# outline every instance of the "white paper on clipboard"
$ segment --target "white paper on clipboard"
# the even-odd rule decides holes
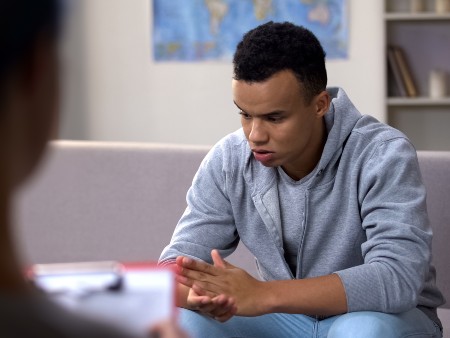
[[[133,264],[122,264],[110,262],[92,262],[94,263],[73,263],[71,269],[69,264],[63,264],[55,268],[50,265],[36,265],[32,277],[35,284],[50,295],[59,304],[80,315],[103,322],[111,326],[115,326],[134,334],[142,334],[148,332],[149,328],[157,322],[173,318],[175,314],[175,281],[173,269],[166,267],[160,267],[153,263]],[[84,264],[89,264],[89,269],[80,268]],[[94,268],[97,263],[98,269]]]

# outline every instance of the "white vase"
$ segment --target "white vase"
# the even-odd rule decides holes
[[[447,93],[447,75],[445,71],[435,69],[430,71],[429,78],[429,96],[432,98],[441,98],[446,97]]]

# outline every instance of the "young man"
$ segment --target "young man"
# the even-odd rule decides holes
[[[238,46],[234,58],[233,97],[242,120],[242,129],[225,137],[212,149],[200,167],[187,196],[188,206],[160,260],[161,264],[177,264],[183,326],[195,337],[404,337],[441,337],[440,323],[435,308],[443,303],[443,297],[435,285],[435,274],[430,262],[431,231],[427,216],[424,190],[414,147],[402,133],[358,112],[341,88],[326,88],[325,54],[317,38],[307,29],[288,23],[269,22],[248,32]],[[240,239],[255,256],[263,282],[221,259],[235,249]]]
[[[30,174],[37,165],[44,151],[45,146],[53,130],[57,109],[59,83],[58,48],[57,39],[59,15],[59,8],[57,0],[0,0],[0,153],[0,285],[0,336],[5,338],[16,337],[87,337],[125,337],[125,334],[67,313],[34,290],[24,279],[23,268],[17,258],[13,243],[13,229],[10,223],[10,205],[15,190]],[[185,336],[171,323],[161,323],[152,331],[160,337],[172,338]]]

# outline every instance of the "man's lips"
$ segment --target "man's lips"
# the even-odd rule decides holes
[[[253,154],[256,160],[257,160],[263,163],[263,164],[269,162],[273,157],[274,152],[263,149],[252,149]]]
[[[268,153],[272,153],[274,152],[265,149],[257,148],[253,148],[251,149],[253,153],[258,153],[263,154]]]

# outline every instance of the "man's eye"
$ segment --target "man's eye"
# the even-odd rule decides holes
[[[283,118],[282,116],[268,116],[267,119],[270,122],[275,122],[273,123],[280,122],[284,119]]]
[[[241,116],[243,118],[247,120],[251,118],[252,117],[248,114],[244,112],[240,111],[239,113]]]

